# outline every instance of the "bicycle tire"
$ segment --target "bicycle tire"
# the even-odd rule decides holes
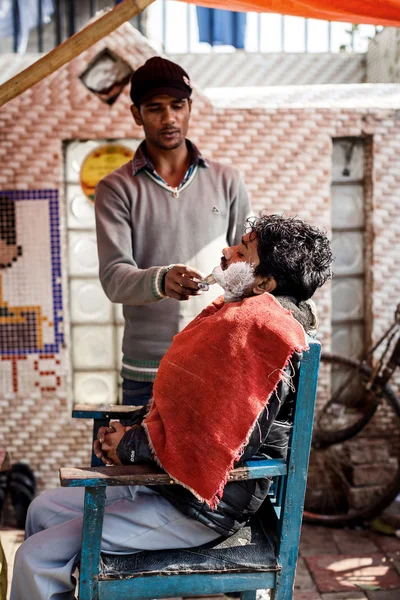
[[[396,460],[396,467],[392,461],[387,472],[393,471],[390,482],[377,487],[376,494],[371,495],[363,506],[351,506],[350,498],[354,490],[346,480],[347,476],[346,470],[351,470],[352,466],[345,463],[346,445],[357,444],[361,439],[367,447],[372,440],[364,434],[379,408],[385,409],[394,421],[396,437],[400,430],[400,402],[394,390],[387,384],[380,393],[374,392],[376,397],[371,403],[368,409],[362,415],[362,424],[360,418],[349,428],[342,430],[337,438],[341,443],[332,443],[333,434],[327,446],[317,446],[313,442],[310,459],[311,468],[315,460],[321,460],[321,470],[313,472],[312,467],[308,478],[304,515],[304,520],[309,523],[336,526],[349,525],[370,520],[382,512],[395,498],[400,490],[400,463],[398,450],[389,461]],[[322,363],[334,364],[348,370],[355,375],[360,372],[366,381],[370,372],[369,368],[358,361],[335,355],[323,354]],[[339,502],[334,498],[331,506],[329,506],[329,498],[321,497],[321,508],[316,505],[315,499],[318,495],[313,487],[324,482],[317,480],[323,473],[322,478],[332,476],[332,481],[340,484],[327,492],[326,497],[330,494],[342,495]],[[349,437],[347,435],[351,427],[354,433]],[[343,430],[347,437],[343,439]],[[325,510],[322,509],[326,501]],[[328,460],[334,461],[331,465]]]

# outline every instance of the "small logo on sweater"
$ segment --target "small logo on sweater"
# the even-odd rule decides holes
[[[213,206],[212,211],[215,214],[220,214],[220,210],[215,206]]]

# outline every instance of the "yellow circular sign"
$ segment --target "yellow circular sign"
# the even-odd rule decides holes
[[[80,172],[80,181],[82,189],[87,197],[94,202],[94,194],[97,183],[104,177],[115,170],[120,167],[133,158],[134,152],[130,149],[122,145],[109,144],[99,147],[90,152],[83,162]]]

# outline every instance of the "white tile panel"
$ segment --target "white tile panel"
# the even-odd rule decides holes
[[[125,145],[127,147],[135,151],[142,140],[134,138],[128,138],[126,139],[104,140],[74,141],[68,144],[66,148],[66,154],[65,158],[66,162],[66,179],[67,183],[74,183],[79,184],[80,180],[80,172],[83,162],[89,153],[98,147],[108,143]]]
[[[96,279],[91,280],[73,279],[70,282],[70,295],[71,321],[73,324],[80,323],[113,323],[113,306],[106,296],[101,286],[100,282]]]
[[[79,185],[69,184],[66,189],[67,205],[67,221],[68,229],[95,229],[95,220],[94,205],[85,195]]]
[[[77,372],[74,376],[74,399],[75,403],[94,404],[105,404],[116,403],[118,397],[117,376],[115,372]]]
[[[338,320],[362,319],[364,315],[364,280],[361,278],[345,278],[341,279],[334,279],[332,283],[332,317],[333,321]]]
[[[72,358],[74,368],[86,370],[93,369],[116,369],[116,355],[114,339],[114,331],[112,326],[105,325],[103,326],[78,326],[76,325],[72,327]]]
[[[209,88],[239,88],[266,86],[291,86],[344,83],[349,84],[365,82],[365,54],[357,54],[320,52],[314,53],[312,43],[320,44],[322,39],[327,39],[326,33],[316,32],[313,38],[313,28],[327,28],[327,22],[309,20],[309,53],[294,53],[274,51],[280,44],[280,15],[268,15],[268,35],[261,36],[261,52],[254,52],[257,48],[257,39],[248,37],[247,42],[251,48],[251,52],[218,53],[214,51],[204,54],[197,52],[168,54],[168,58],[181,65],[190,75],[200,89]],[[248,22],[254,19],[256,13],[248,13]],[[277,26],[272,23],[275,19]]]
[[[333,268],[334,272],[337,276],[344,275],[351,275],[362,274],[364,270],[364,237],[362,232],[334,232],[332,238],[332,248],[334,256],[334,263]]]
[[[332,329],[332,353],[339,354],[349,357],[356,358],[360,358],[364,349],[364,332],[362,324],[347,324],[343,325],[334,325]]]
[[[357,140],[347,139],[345,140],[335,140],[333,144],[332,167],[332,182],[349,182],[362,179],[364,172],[364,149],[362,140]]]
[[[355,184],[351,185],[333,185],[331,189],[332,195],[332,228],[362,228],[364,225],[364,191],[362,185]]]
[[[116,351],[117,355],[118,370],[122,369],[122,345],[124,330],[124,326],[118,326],[117,329],[117,347]]]
[[[114,319],[116,323],[123,324],[125,322],[123,314],[123,305],[118,303],[114,303],[116,304],[113,304],[114,312]]]
[[[69,272],[70,276],[76,276],[87,275],[98,276],[98,261],[96,237],[95,233],[70,231],[68,234],[69,246]]]
[[[100,140],[89,140],[84,142],[78,141],[74,141],[68,144],[66,148],[65,161],[66,159],[66,179],[67,183],[75,183],[79,184],[80,180],[80,170],[85,157],[93,150],[104,143]]]

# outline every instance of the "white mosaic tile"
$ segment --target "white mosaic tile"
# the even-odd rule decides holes
[[[103,290],[100,283],[97,279],[88,280],[74,279],[70,281],[70,298],[71,320],[72,324],[83,323],[113,323],[113,305],[108,299]]]
[[[355,185],[332,185],[332,228],[361,228],[364,224],[364,193],[362,185],[353,184]]]
[[[343,278],[345,279],[333,280],[332,285],[332,314],[333,320],[339,320],[362,319],[364,315],[364,280],[361,278]]]
[[[112,326],[84,326],[72,326],[72,355],[73,365],[75,369],[114,369],[116,360],[115,354],[114,331]]]
[[[74,400],[76,403],[91,404],[105,404],[116,403],[118,394],[117,383],[117,377],[115,371],[111,372],[77,372],[74,376]]]
[[[79,185],[69,184],[66,189],[67,207],[67,224],[69,229],[95,229],[95,220],[94,205],[85,195]]]
[[[124,324],[125,320],[123,314],[123,306],[124,305],[115,303],[113,306],[114,314],[114,318],[115,322],[120,324]]]
[[[334,272],[337,276],[342,275],[354,275],[363,273],[364,269],[364,236],[362,232],[334,232],[332,240],[332,246],[334,257]]]
[[[79,184],[80,180],[80,172],[83,162],[89,153],[95,149],[105,144],[110,143],[110,140],[99,140],[77,141],[72,142],[67,145],[65,154],[66,168],[66,179],[67,183],[74,183]],[[111,140],[113,144],[121,144],[135,151],[141,141],[140,139],[132,138]]]
[[[364,329],[362,324],[345,324],[341,325],[335,325],[332,329],[332,353],[339,354],[353,358],[359,356],[361,350],[364,346]]]
[[[101,140],[89,140],[84,142],[78,141],[74,141],[68,144],[66,148],[65,158],[66,164],[66,181],[69,183],[79,183],[80,170],[84,159],[90,152],[103,143]]]
[[[117,359],[118,369],[120,370],[122,367],[122,354],[123,356],[122,349],[122,345],[124,330],[124,326],[118,326],[117,329]]]
[[[97,246],[95,233],[81,232],[70,231],[68,235],[69,243],[69,273],[71,276],[82,275],[89,275],[98,276],[98,263]]]

